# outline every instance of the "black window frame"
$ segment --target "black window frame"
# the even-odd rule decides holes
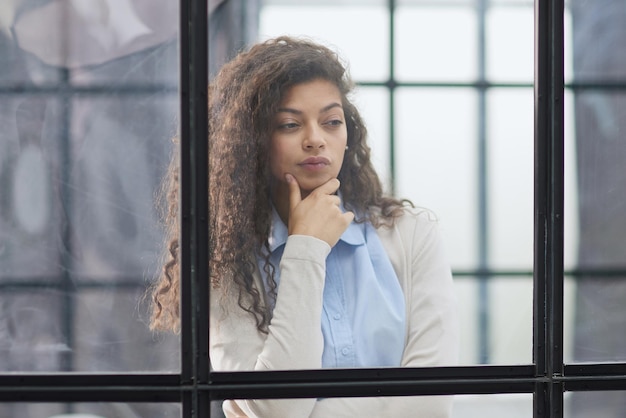
[[[564,0],[535,0],[535,108],[534,171],[533,363],[526,365],[492,365],[422,368],[349,369],[260,372],[210,372],[208,354],[208,266],[206,260],[208,246],[207,203],[208,184],[207,171],[207,0],[180,0],[181,104],[181,269],[181,372],[174,374],[142,373],[101,373],[16,373],[0,375],[0,402],[176,402],[182,404],[183,417],[210,417],[210,401],[232,398],[271,398],[526,393],[533,394],[533,416],[538,417],[561,417],[563,413],[563,392],[568,391],[626,390],[626,363],[565,364],[563,358],[563,283],[565,274],[563,266],[563,163],[563,101],[565,88],[617,88],[614,84],[607,85],[573,84],[565,87],[563,77],[564,57]],[[393,118],[393,92],[400,84],[393,79],[393,18],[396,1],[388,0],[391,21],[390,78],[385,84],[391,95],[390,114]],[[484,92],[490,85],[479,79],[474,86]],[[75,91],[52,91],[62,97]],[[392,122],[390,136],[394,135]],[[581,272],[569,272],[575,276]]]

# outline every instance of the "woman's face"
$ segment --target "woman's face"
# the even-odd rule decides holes
[[[288,198],[288,188],[284,174],[292,174],[296,179],[302,191],[303,197],[329,180],[337,177],[341,168],[347,143],[347,131],[342,103],[342,98],[338,88],[331,82],[321,79],[317,79],[292,86],[285,94],[273,122],[270,151],[270,168],[275,181],[275,192]]]

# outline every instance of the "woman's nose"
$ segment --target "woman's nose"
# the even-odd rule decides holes
[[[317,126],[313,126],[306,130],[306,135],[303,142],[304,147],[308,149],[315,148],[320,148],[324,147],[326,142],[324,136],[323,130]]]

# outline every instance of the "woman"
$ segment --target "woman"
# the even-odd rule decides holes
[[[414,367],[450,365],[456,361],[457,328],[450,270],[444,255],[435,217],[426,210],[414,208],[409,202],[383,196],[381,183],[371,164],[364,123],[348,96],[353,84],[335,52],[309,41],[281,37],[256,45],[227,63],[209,86],[210,256],[212,276],[210,346],[211,363],[215,370],[233,371],[248,370],[313,369],[325,367]],[[414,397],[410,398],[354,398],[344,399],[240,400],[223,402],[226,416],[271,417],[364,417],[444,417],[449,415],[449,397]],[[158,329],[178,327],[177,218],[177,178],[170,176],[170,258],[154,291],[153,327]]]

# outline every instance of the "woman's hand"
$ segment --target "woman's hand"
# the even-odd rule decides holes
[[[288,229],[289,235],[309,235],[325,241],[332,247],[336,244],[340,237],[347,228],[354,218],[354,214],[348,211],[344,213],[340,208],[340,198],[334,194],[338,189],[340,184],[339,180],[332,179],[313,190],[306,198],[302,199],[299,185],[294,176],[286,173],[286,179],[289,185],[289,212]]]

